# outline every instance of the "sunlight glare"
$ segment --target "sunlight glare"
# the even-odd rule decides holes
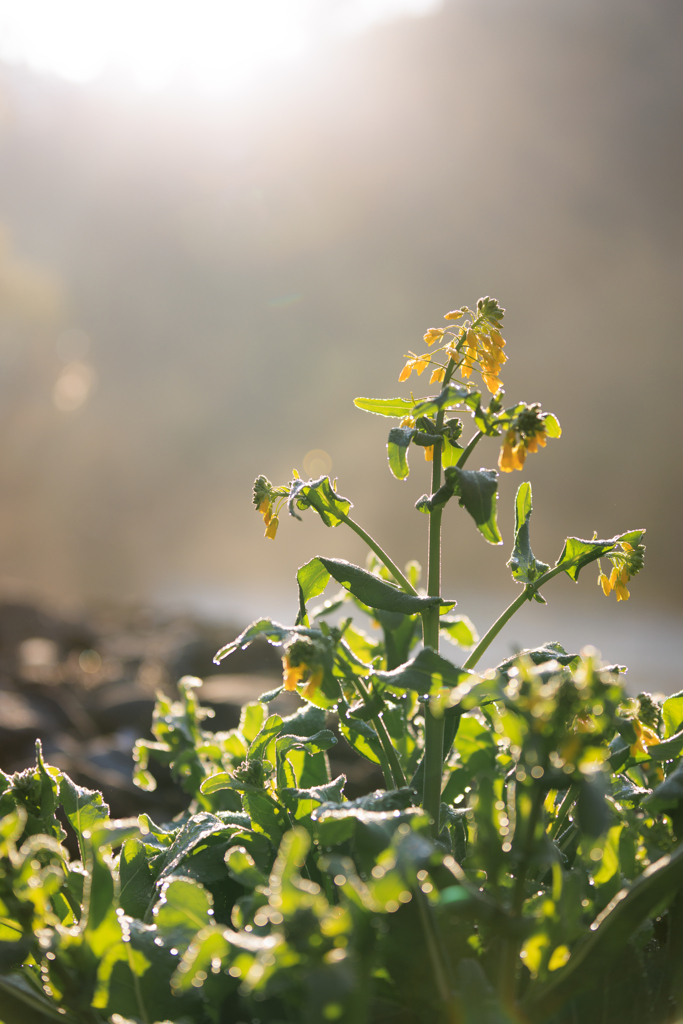
[[[362,31],[376,23],[407,15],[420,16],[438,8],[443,0],[248,0],[93,0],[0,0],[0,58],[13,63],[25,63],[34,70],[53,73],[72,82],[88,82],[110,73],[131,80],[140,87],[155,90],[174,84],[191,86],[205,93],[236,92],[275,66],[294,60],[327,36]]]

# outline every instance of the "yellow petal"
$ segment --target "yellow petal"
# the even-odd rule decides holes
[[[445,333],[445,329],[436,328],[432,328],[427,331],[423,337],[423,339],[428,346],[431,346],[436,341],[442,338]]]
[[[428,446],[430,447],[425,447],[424,452],[424,456],[426,461],[433,461],[434,446]]]
[[[436,367],[431,376],[429,383],[439,382],[443,381],[445,374],[445,368],[441,367]]]
[[[612,588],[610,582],[608,578],[604,573],[600,573],[598,580],[598,585],[601,585],[605,596],[609,596],[611,592]]]
[[[502,382],[495,377],[485,373],[486,374],[482,374],[483,379],[490,393],[495,394],[500,390],[502,386]]]
[[[418,377],[430,363],[430,356],[424,356],[426,357],[421,357],[415,360],[415,367]]]
[[[464,314],[461,310],[454,310],[444,315],[444,319],[451,320],[457,320],[461,318]]]
[[[264,515],[266,514],[270,506],[270,500],[268,497],[264,497],[261,502],[259,506],[259,512]]]
[[[289,662],[287,658],[283,658],[283,681],[284,689],[288,691],[295,691],[298,683],[307,671],[307,666],[303,664],[295,667],[290,667]]]
[[[269,539],[274,540],[276,535],[279,523],[279,520],[277,516],[274,516],[270,521],[267,526],[265,533],[265,537]]]
[[[405,365],[398,378],[399,382],[403,382],[409,378],[411,374],[414,364],[413,360],[409,360]]]
[[[523,469],[526,456],[526,450],[523,444],[521,442],[516,445],[512,452],[513,459],[516,469],[521,470]]]
[[[311,700],[322,682],[324,673],[322,668],[318,668],[313,673],[309,681],[302,691],[301,696],[307,699]]]
[[[616,566],[612,570],[610,575],[610,579],[609,581],[612,589],[615,589],[619,576],[619,572]]]
[[[506,472],[512,472],[514,468],[511,448],[507,443],[502,446],[499,453],[498,464],[500,470]]]
[[[538,449],[537,437],[533,436],[529,438],[528,437],[526,447],[527,447],[527,451],[533,454],[537,453]]]
[[[628,600],[630,596],[630,593],[623,583],[618,582],[615,588],[617,597],[617,602],[624,600]]]

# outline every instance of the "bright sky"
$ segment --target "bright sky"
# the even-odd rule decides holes
[[[142,88],[159,89],[176,82],[209,93],[235,92],[255,80],[275,64],[286,63],[311,50],[327,36],[361,31],[377,23],[405,15],[419,16],[439,8],[443,0],[0,0],[0,59],[25,64],[36,71],[51,72],[74,82],[89,82],[111,72],[126,77]]]

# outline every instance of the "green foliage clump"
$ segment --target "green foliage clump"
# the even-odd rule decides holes
[[[516,495],[511,573],[521,592],[480,640],[472,623],[440,594],[440,519],[454,496],[489,543],[502,543],[497,520],[497,471],[464,469],[469,456],[483,437],[502,437],[498,468],[511,473],[561,431],[556,417],[524,402],[502,407],[503,309],[489,297],[445,316],[448,323],[470,316],[460,328],[430,328],[424,339],[431,352],[409,355],[401,380],[431,365],[441,393],[421,399],[357,399],[359,408],[401,420],[388,434],[389,469],[404,480],[411,446],[422,448],[431,464],[431,490],[417,504],[429,518],[428,585],[422,590],[416,561],[401,570],[350,515],[352,506],[328,477],[273,486],[263,475],[255,483],[254,502],[273,540],[281,512],[315,511],[329,528],[347,524],[371,549],[366,567],[317,555],[298,570],[299,613],[293,625],[259,619],[216,655],[217,662],[261,636],[282,651],[283,684],[243,708],[239,728],[213,733],[196,695],[201,680],[181,679],[178,702],[159,696],[153,720],[154,740],[137,742],[135,780],[144,790],[155,788],[154,763],[166,766],[187,796],[187,811],[159,825],[148,816],[113,822],[100,794],[77,786],[38,754],[35,768],[0,780],[0,1018],[6,1024],[63,1020],[73,1024],[245,1024],[433,1024],[574,1024],[665,1024],[683,1014],[683,695],[625,700],[618,666],[604,666],[590,647],[575,655],[553,641],[478,674],[474,667],[511,616],[562,571],[575,581],[583,567],[607,558],[613,569],[598,578],[605,592],[627,600],[626,582],[643,567],[642,529],[604,540],[568,538],[553,568],[533,555],[530,541],[531,487],[523,482]],[[339,736],[385,775],[385,788],[352,801],[344,797],[345,775],[332,778],[327,754]],[[301,709],[284,718],[268,707],[283,689],[300,694]],[[470,652],[459,666],[439,650],[441,637]],[[464,445],[462,420],[446,415],[452,408],[472,414],[476,430]],[[477,371],[492,396],[486,409],[471,377]],[[342,588],[334,597],[311,609],[332,579]],[[353,623],[360,614],[377,624],[373,633]],[[77,860],[68,853],[66,825],[78,847]]]

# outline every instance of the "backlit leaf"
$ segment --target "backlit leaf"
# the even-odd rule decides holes
[[[508,564],[516,581],[525,584],[533,583],[541,575],[549,569],[548,565],[536,559],[531,550],[529,534],[529,526],[532,509],[532,494],[530,482],[523,482],[518,489],[515,502],[515,539],[513,551]]]
[[[388,399],[376,399],[359,397],[354,400],[354,404],[360,409],[382,416],[402,418],[411,414],[411,411],[415,403],[411,400],[407,400],[402,398]]]
[[[464,470],[455,465],[445,471],[446,481],[460,500],[459,504],[468,511],[481,533],[488,542],[496,545],[503,543],[497,524],[497,471],[481,469],[477,471]]]

